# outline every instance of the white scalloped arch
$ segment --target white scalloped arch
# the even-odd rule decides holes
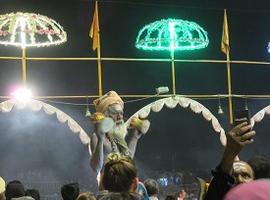
[[[185,108],[190,108],[194,113],[203,115],[204,119],[212,123],[212,126],[215,131],[216,132],[220,134],[219,138],[222,145],[225,146],[226,144],[226,137],[224,129],[221,126],[218,120],[217,119],[208,109],[198,102],[189,98],[183,97],[176,95],[176,96],[165,98],[160,99],[149,104],[138,111],[134,114],[126,121],[126,125],[128,126],[129,125],[132,118],[132,117],[147,118],[151,111],[156,112],[160,112],[164,106],[164,105],[169,108],[171,109],[175,108],[178,104],[182,107]]]
[[[67,124],[69,128],[73,133],[78,134],[79,137],[81,141],[84,145],[88,145],[89,154],[91,155],[90,144],[90,139],[86,132],[83,129],[75,120],[65,113],[59,109],[55,107],[45,103],[41,101],[32,99],[28,103],[24,103],[20,101],[14,99],[10,99],[0,103],[0,112],[10,112],[14,107],[14,106],[18,108],[19,109],[30,108],[30,110],[35,111],[35,112],[43,110],[46,114],[51,115],[55,114],[59,122]]]
[[[257,123],[262,121],[262,120],[265,116],[265,114],[270,115],[270,105],[266,106],[266,107],[262,109],[254,115],[253,116],[250,120],[251,125],[254,126],[256,122]]]

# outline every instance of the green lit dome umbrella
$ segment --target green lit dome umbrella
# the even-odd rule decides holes
[[[26,63],[25,48],[30,47],[41,47],[62,44],[60,43],[66,42],[67,38],[66,33],[63,29],[57,22],[50,18],[46,16],[34,13],[26,13],[19,12],[15,13],[11,13],[0,15],[0,44],[7,45],[17,46],[22,48],[22,60],[23,82],[25,85],[26,79]]]
[[[208,40],[207,32],[201,27],[197,23],[179,19],[161,19],[163,20],[156,21],[145,26],[140,30],[136,39],[135,45],[138,49],[149,50],[155,50],[157,51],[166,50],[171,52],[172,68],[173,90],[174,95],[175,93],[175,79],[174,56],[174,51],[177,51],[201,49],[207,47],[209,43],[209,38]]]

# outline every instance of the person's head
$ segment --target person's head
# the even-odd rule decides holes
[[[144,182],[144,184],[149,196],[157,196],[159,192],[159,185],[157,181],[153,179],[146,179]]]
[[[249,164],[243,161],[235,161],[233,164],[233,175],[235,179],[235,184],[247,183],[253,180],[254,180],[254,174],[252,169],[249,165]]]
[[[80,191],[79,188],[79,184],[77,183],[69,183],[71,184],[66,184],[61,187],[61,193],[63,200],[76,200],[76,199],[78,196]]]
[[[5,200],[5,194],[6,184],[3,178],[1,176],[0,179],[0,200]]]
[[[100,200],[141,200],[141,198],[137,196],[133,193],[123,192],[111,192],[113,193],[109,193],[101,198]]]
[[[76,200],[96,200],[96,199],[93,193],[91,192],[82,192],[84,193],[80,193]]]
[[[175,195],[169,194],[171,195],[167,195],[165,198],[165,200],[176,200],[177,198],[176,199]]]
[[[123,115],[123,109],[121,112],[121,106],[118,104],[113,104],[108,107],[107,113],[107,117],[109,117],[113,119],[114,121],[115,122],[113,127],[109,132],[112,136],[117,137],[120,139],[125,137],[127,133],[127,127],[125,123],[124,124]]]
[[[241,184],[231,189],[226,195],[224,199],[225,200],[269,200],[270,196],[270,189],[269,191],[270,185],[270,181],[266,179],[262,179],[253,181],[250,182],[245,184]]]
[[[249,159],[247,163],[250,165],[254,172],[254,179],[266,178],[270,178],[270,163],[265,157],[261,156],[255,156],[250,159]]]
[[[112,118],[116,124],[122,124],[123,122],[123,111],[124,113],[122,105],[118,103],[114,103],[116,104],[109,105],[107,109],[104,114],[105,114],[105,116]]]
[[[34,189],[27,189],[25,193],[25,196],[29,196],[34,198],[36,200],[40,200],[40,194],[38,190]]]
[[[17,198],[25,196],[25,192],[23,184],[19,181],[17,180],[13,180],[15,181],[11,181],[7,184],[6,189],[6,193],[5,191],[6,198],[7,200],[11,200],[11,198]]]
[[[110,91],[101,97],[93,101],[97,112],[99,112],[103,113],[106,117],[110,117],[114,120],[116,124],[119,123],[121,123],[123,119],[123,115],[124,103],[118,94],[114,91]]]
[[[107,161],[104,166],[102,172],[101,179],[101,183],[104,189],[109,191],[110,192],[135,192],[137,188],[138,181],[137,174],[137,169],[134,161],[128,157],[118,154],[113,153],[108,156],[108,157]]]

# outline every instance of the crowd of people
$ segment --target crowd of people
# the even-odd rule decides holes
[[[167,193],[163,198],[160,192],[161,182],[151,177],[141,181],[138,176],[138,169],[134,160],[137,142],[148,130],[150,122],[147,120],[134,117],[131,121],[129,125],[125,124],[123,118],[124,103],[115,91],[111,91],[94,101],[97,112],[92,115],[91,119],[94,126],[94,133],[90,135],[92,144],[91,145],[92,155],[90,159],[90,165],[92,169],[97,175],[99,190],[97,194],[87,191],[80,191],[80,187],[78,183],[71,183],[63,185],[60,190],[61,194],[63,200],[155,200],[162,199],[169,200],[186,200],[190,199],[205,200],[265,200],[270,198],[270,165],[269,161],[265,158],[260,156],[255,156],[246,162],[239,160],[238,156],[241,151],[254,141],[256,133],[247,121],[233,127],[227,134],[227,143],[220,161],[212,172],[213,177],[210,182],[198,178],[199,186],[199,192],[196,196],[180,188],[173,193]],[[6,184],[4,179],[0,177],[0,199],[13,200],[37,200],[41,198],[37,189],[25,189],[23,184],[17,180],[10,181]],[[173,180],[177,182],[182,180]]]

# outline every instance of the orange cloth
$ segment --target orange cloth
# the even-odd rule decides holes
[[[109,91],[109,92],[97,99],[93,102],[95,106],[97,112],[99,112],[103,113],[107,110],[108,106],[112,105],[113,104],[119,104],[123,109],[124,107],[124,103],[118,94],[114,91]]]
[[[224,11],[224,16],[223,29],[222,36],[221,47],[221,51],[225,54],[229,53],[229,47],[230,49],[229,42],[229,32],[227,19],[226,8]]]
[[[96,0],[95,4],[95,8],[92,22],[91,27],[89,32],[89,36],[93,39],[92,48],[93,50],[97,50],[95,49],[99,48],[99,25],[98,8],[98,3]]]

